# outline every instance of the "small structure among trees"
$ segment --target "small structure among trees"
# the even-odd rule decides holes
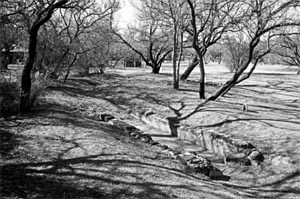
[[[142,66],[142,61],[138,59],[124,59],[123,64],[124,67],[128,67],[141,68]]]

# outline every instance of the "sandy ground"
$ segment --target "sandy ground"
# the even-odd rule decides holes
[[[277,155],[287,156],[288,153],[293,154],[295,161],[299,162],[300,118],[300,77],[296,75],[290,74],[289,67],[270,66],[260,66],[257,73],[253,74],[251,78],[239,85],[226,95],[215,102],[210,103],[200,111],[180,123],[196,128],[207,129],[213,129],[223,133],[230,134],[253,142],[263,147],[268,148],[269,152],[273,151]],[[132,95],[133,89],[128,92],[122,92],[122,86],[117,87],[117,95],[130,100],[125,102],[130,106],[132,104],[149,108],[164,116],[179,116],[187,114],[195,109],[198,105],[200,101],[197,97],[197,72],[193,73],[189,81],[182,83],[180,91],[174,92],[170,89],[172,79],[170,75],[170,68],[164,68],[165,74],[156,76],[141,73],[135,70],[117,71],[128,76],[128,81],[123,83],[134,88],[141,91],[136,95]],[[220,71],[216,71],[207,74],[207,87],[208,93],[213,91],[230,77],[230,73],[217,73]],[[243,104],[247,104],[248,109],[247,113],[242,111]],[[269,73],[262,73],[262,71],[269,71]],[[284,153],[281,147],[285,148]],[[152,81],[152,86],[148,83]],[[130,108],[136,108],[132,105]],[[208,68],[216,66],[212,65]]]
[[[192,128],[211,129],[250,141],[266,155],[264,170],[259,174],[255,168],[230,164],[222,168],[225,174],[231,177],[230,182],[212,181],[204,177],[184,172],[181,164],[167,157],[156,149],[137,142],[125,136],[118,130],[97,120],[96,115],[103,112],[111,113],[121,119],[132,120],[129,113],[143,109],[150,109],[162,116],[179,116],[195,109],[200,102],[197,93],[197,72],[193,73],[189,81],[183,82],[179,91],[172,90],[171,68],[166,65],[160,75],[149,74],[150,69],[125,69],[121,68],[110,70],[104,75],[93,75],[86,77],[74,77],[66,84],[54,83],[46,90],[37,102],[34,113],[1,121],[1,195],[8,198],[300,198],[300,192],[300,156],[300,77],[290,73],[288,69],[277,66],[276,73],[256,73],[248,80],[235,88],[224,97],[208,105],[181,123]],[[207,90],[208,94],[214,91],[231,74],[213,70],[216,65],[208,65]],[[245,102],[250,110],[244,113],[241,109]],[[270,66],[264,66],[260,71],[268,71]],[[277,74],[283,69],[285,73]]]

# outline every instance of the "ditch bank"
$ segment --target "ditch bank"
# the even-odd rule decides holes
[[[151,111],[142,111],[137,113],[132,113],[132,116],[148,125],[161,130],[162,131],[167,132],[171,135],[179,138],[184,141],[188,141],[197,145],[198,145],[206,150],[215,154],[223,159],[225,164],[228,161],[233,161],[238,163],[242,165],[248,166],[252,165],[257,166],[261,165],[264,160],[264,156],[254,145],[249,142],[239,139],[233,137],[229,135],[222,134],[212,130],[205,131],[203,130],[181,125],[177,118],[172,117],[168,117],[162,118],[157,114]]]
[[[131,137],[134,139],[145,143],[152,147],[158,147],[162,153],[164,153],[168,156],[173,159],[179,160],[187,169],[192,171],[196,173],[200,173],[209,177],[214,180],[224,180],[226,181],[230,179],[230,177],[224,175],[222,171],[214,166],[211,161],[203,157],[199,154],[195,152],[186,152],[176,149],[164,144],[157,142],[152,139],[152,136],[142,131],[138,128],[125,122],[115,118],[115,117],[110,114],[101,114],[97,117],[100,121],[108,123],[118,128],[123,131],[126,135]]]

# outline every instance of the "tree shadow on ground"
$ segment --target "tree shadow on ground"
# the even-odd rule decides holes
[[[300,176],[300,171],[298,170],[297,170],[293,172],[288,174],[287,174],[279,179],[275,180],[272,182],[270,182],[254,186],[247,186],[239,185],[235,184],[223,183],[224,186],[236,189],[236,190],[240,190],[253,195],[254,198],[260,198],[264,196],[263,198],[289,198],[286,194],[290,194],[294,195],[291,197],[296,198],[300,197],[300,188],[295,186],[286,186],[295,182],[299,182]],[[265,178],[269,176],[264,176],[261,178]],[[270,175],[275,175],[271,173]],[[281,186],[284,185],[284,187]]]
[[[48,177],[42,174],[35,175],[32,169],[31,170],[21,167],[17,167],[3,166],[1,169],[1,187],[2,197],[32,198],[81,198],[85,197],[92,198],[104,198],[105,194],[100,191],[98,191],[91,189],[78,189],[76,185],[69,183],[64,180],[55,178]]]
[[[67,85],[53,86],[48,88],[49,90],[62,92],[72,97],[89,97],[97,99],[99,98],[105,100],[111,104],[117,107],[122,110],[124,106],[134,109],[137,106],[141,104],[137,104],[143,101],[148,103],[166,106],[167,102],[162,99],[161,101],[159,96],[162,92],[157,92],[154,90],[149,93],[149,91],[143,92],[140,90],[144,90],[138,85],[126,85],[122,79],[118,82],[114,82],[107,86],[101,86],[97,82],[98,86],[90,86],[87,88],[82,88],[72,85],[72,82],[68,83],[71,85]],[[81,80],[77,80],[83,84],[91,85],[95,83],[94,81],[90,80]]]
[[[0,128],[0,151],[1,157],[8,158],[12,155],[9,154],[20,144],[19,139],[21,139],[21,136],[16,135],[7,130],[3,128]]]
[[[175,168],[147,163],[155,160],[150,158],[147,162],[138,160],[128,154],[126,157],[106,154],[94,155],[67,159],[63,159],[71,150],[82,147],[77,139],[65,139],[64,137],[58,136],[61,145],[65,145],[64,150],[56,151],[54,156],[50,159],[55,159],[54,161],[50,161],[31,163],[26,163],[2,164],[0,169],[1,179],[1,193],[2,197],[32,198],[146,198],[174,198],[164,190],[165,188],[172,189],[181,189],[195,191],[194,188],[181,183],[161,183],[146,179],[142,177],[140,172],[134,172],[118,171],[116,168],[126,165],[131,168],[136,168],[136,171],[145,169],[156,170],[168,175],[180,178],[192,178],[196,180],[202,180]],[[46,125],[66,126],[71,124],[78,127],[103,131],[108,132],[110,136],[118,136],[123,135],[118,130],[101,122],[84,116],[79,113],[73,112],[66,107],[55,104],[49,104],[40,108],[37,108],[34,112],[11,119],[10,122],[19,122],[18,127],[22,129],[27,126]],[[11,139],[7,139],[10,144],[18,145]],[[4,135],[11,138],[11,136],[7,130]],[[47,118],[48,123],[40,119]],[[105,170],[98,169],[105,167]],[[136,179],[132,181],[126,179]],[[102,139],[105,135],[101,134]],[[39,154],[42,156],[46,154]],[[91,184],[95,186],[90,187]]]
[[[167,184],[142,180],[139,182],[140,177],[138,173],[126,172],[122,172],[114,173],[114,168],[118,165],[129,165],[140,169],[153,168],[161,170],[172,175],[184,176],[185,174],[178,170],[141,162],[114,158],[101,160],[101,158],[111,156],[109,155],[96,155],[92,156],[82,157],[77,158],[35,163],[16,164],[6,165],[1,168],[1,177],[2,197],[38,198],[122,198],[139,198],[143,197],[152,198],[173,198],[166,193],[162,191],[164,187],[183,189],[196,191],[186,185],[180,185],[180,183],[173,183]],[[135,182],[119,179],[111,178],[101,175],[101,173],[112,174],[125,177],[136,178]],[[91,188],[83,186],[77,182],[88,180],[93,181],[95,186]],[[103,167],[103,165],[108,166],[104,171],[96,169],[98,166]],[[111,190],[106,190],[99,185],[107,186],[109,185]],[[90,165],[89,167],[78,168],[78,165]],[[140,190],[135,193],[132,188]],[[87,174],[88,170],[95,174]],[[65,179],[73,179],[72,182]],[[92,165],[96,170],[91,169]],[[110,168],[111,164],[115,167]]]
[[[216,197],[223,198],[227,198],[219,193],[214,193],[215,189],[222,188],[220,185],[209,182],[196,190],[194,187],[181,183],[165,183],[149,181],[142,178],[138,173],[116,172],[116,166],[127,165],[141,169],[148,168],[152,168],[159,169],[163,174],[185,178],[191,178],[203,182],[203,180],[187,174],[179,170],[168,167],[164,167],[135,160],[126,160],[119,158],[107,159],[103,159],[105,155],[88,156],[70,159],[62,159],[63,155],[60,154],[55,161],[23,164],[6,164],[1,169],[1,176],[2,196],[7,197],[34,198],[82,198],[86,197],[91,198],[133,198],[175,198],[168,194],[162,191],[166,188],[206,192]],[[44,116],[54,121],[48,125],[54,124],[62,126],[71,124],[75,126],[98,130],[109,131],[113,135],[120,134],[116,131],[112,132],[110,127],[106,126],[98,121],[94,118],[89,118],[71,110],[66,107],[51,103],[48,107],[36,111],[31,118]],[[107,88],[103,94],[101,88],[96,95],[94,90],[80,90],[80,88],[65,87],[60,89],[70,93],[68,94],[89,95],[96,98],[100,92],[103,96],[109,93],[113,96],[113,92]],[[277,189],[272,187],[274,185],[267,185],[272,188],[267,190],[254,187],[232,187],[235,189],[240,189],[242,193],[246,193],[252,197],[265,192],[276,193]],[[135,179],[135,181],[130,181],[103,176],[104,173],[111,174],[118,176],[130,177]],[[91,188],[74,183],[88,180],[94,181],[95,186]],[[291,188],[282,190],[278,195],[292,193],[298,194],[297,190]],[[76,144],[76,140],[66,140],[62,139],[63,142],[74,143],[74,147],[80,147]],[[109,191],[101,189],[105,183],[113,189]],[[127,187],[135,187],[143,191],[134,192]],[[140,95],[140,98],[149,99],[149,95]],[[106,170],[99,170],[99,167],[108,166]],[[85,84],[93,86],[93,82],[85,82]],[[119,101],[114,101],[114,103],[121,103],[124,98]],[[76,179],[71,182],[66,179]],[[157,105],[162,102],[156,100]],[[33,124],[25,123],[24,125],[35,125]],[[85,165],[92,165],[92,167],[85,167]],[[180,114],[179,108],[176,113]],[[119,187],[124,184],[125,188]],[[283,180],[281,185],[287,180]],[[93,173],[84,173],[88,171]],[[155,97],[151,100],[155,101]],[[77,165],[81,165],[80,169]],[[230,192],[235,191],[231,189]],[[293,176],[288,179],[294,178]]]

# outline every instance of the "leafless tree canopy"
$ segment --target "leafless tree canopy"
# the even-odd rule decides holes
[[[284,62],[290,65],[299,65],[299,37],[300,13],[299,9],[300,0],[251,0],[247,1],[237,0],[163,0],[159,1],[151,0],[138,1],[135,5],[139,13],[136,24],[131,26],[126,30],[119,30],[115,25],[114,20],[115,14],[120,6],[118,0],[107,0],[103,1],[89,0],[78,1],[72,0],[33,0],[27,1],[3,0],[0,7],[1,11],[0,18],[1,33],[0,43],[1,51],[5,52],[1,58],[1,68],[7,68],[6,55],[16,42],[20,44],[20,40],[25,41],[29,50],[22,76],[21,110],[28,111],[31,82],[31,73],[37,71],[45,78],[56,78],[64,75],[65,82],[72,70],[79,70],[83,73],[87,73],[91,67],[102,73],[112,60],[117,58],[116,54],[125,56],[129,50],[141,58],[151,68],[153,73],[159,73],[162,63],[167,59],[171,59],[173,67],[173,89],[179,89],[179,69],[182,57],[186,49],[193,50],[195,56],[193,62],[186,72],[185,77],[198,65],[200,70],[199,83],[199,97],[205,100],[205,64],[204,59],[208,50],[221,45],[227,50],[230,63],[234,72],[232,77],[205,101],[215,100],[219,97],[226,94],[232,87],[250,77],[260,60],[270,52],[279,54]],[[126,52],[117,52],[116,48]],[[21,31],[21,35],[16,33]]]

